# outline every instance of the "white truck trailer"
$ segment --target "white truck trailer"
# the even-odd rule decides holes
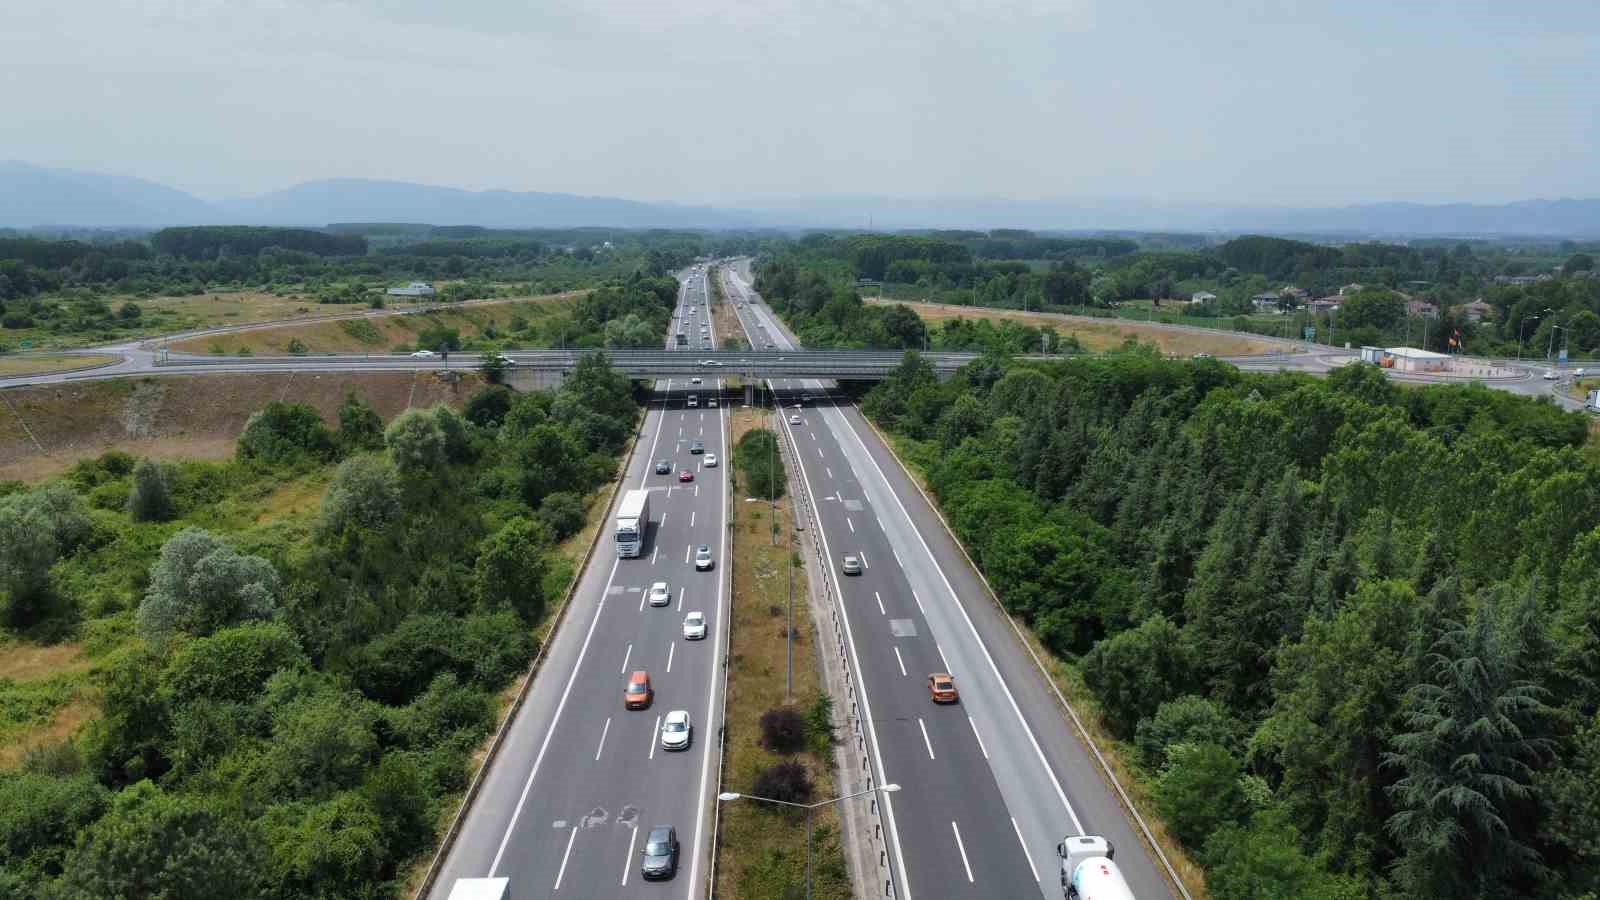
[[[1586,394],[1585,409],[1590,412],[1600,412],[1600,389],[1589,389]]]
[[[456,880],[447,900],[510,900],[509,878],[466,878]]]
[[[1060,863],[1060,878],[1064,896],[1070,900],[1136,900],[1134,895],[1113,859],[1115,850],[1111,842],[1101,836],[1080,835],[1065,838],[1057,847]]]
[[[641,555],[644,546],[645,536],[649,526],[649,490],[638,489],[626,492],[618,508],[616,523],[616,537],[618,557],[637,557]]]

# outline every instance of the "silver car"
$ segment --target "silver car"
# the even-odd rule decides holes
[[[713,569],[713,560],[711,551],[708,545],[700,545],[695,552],[695,569],[702,571]]]
[[[847,575],[859,575],[863,569],[859,558],[854,555],[847,555],[843,557],[842,566],[842,571]]]

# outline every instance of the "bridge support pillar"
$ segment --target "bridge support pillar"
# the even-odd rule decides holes
[[[755,406],[755,386],[753,382],[747,380],[743,386],[744,397],[743,401],[746,406]]]

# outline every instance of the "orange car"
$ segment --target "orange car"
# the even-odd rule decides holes
[[[653,691],[648,673],[643,670],[633,671],[630,676],[624,691],[625,708],[630,710],[648,708],[653,699]]]
[[[945,673],[933,673],[928,676],[928,687],[931,699],[937,703],[953,703],[958,701],[959,697],[952,675]]]

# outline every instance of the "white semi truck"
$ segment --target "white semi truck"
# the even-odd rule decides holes
[[[649,490],[627,490],[618,508],[616,523],[616,534],[617,552],[620,557],[637,557],[642,554],[645,538],[649,525]]]
[[[1113,859],[1115,850],[1111,842],[1101,836],[1080,835],[1065,838],[1057,847],[1060,863],[1060,879],[1064,895],[1069,900],[1136,900],[1134,895]]]
[[[509,878],[464,878],[455,880],[447,900],[510,900]]]

